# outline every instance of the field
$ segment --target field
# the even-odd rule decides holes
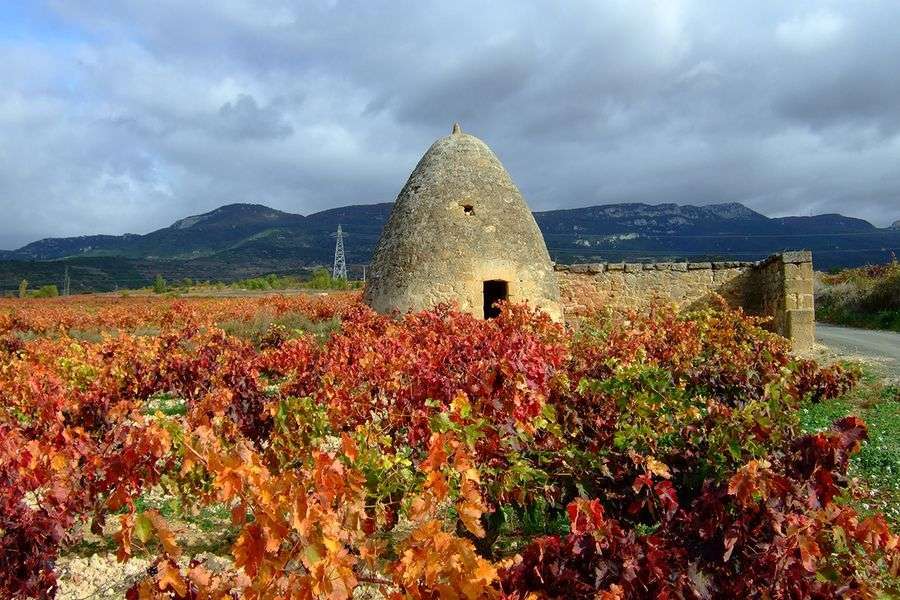
[[[880,329],[900,332],[900,263],[894,261],[890,263],[843,270],[834,273],[818,275],[816,286],[816,317],[823,322],[870,329]]]
[[[850,365],[825,366],[791,356],[784,340],[761,329],[756,321],[724,307],[683,315],[660,305],[647,314],[599,315],[568,330],[520,306],[505,306],[499,318],[483,322],[444,307],[398,319],[373,314],[350,292],[316,296],[260,296],[244,298],[81,297],[0,301],[0,598],[126,596],[130,598],[505,598],[877,598],[898,594],[898,500],[897,389]]]

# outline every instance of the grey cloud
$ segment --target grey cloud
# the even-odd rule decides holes
[[[253,201],[302,214],[344,204],[391,201],[427,146],[456,120],[496,149],[535,210],[615,202],[742,202],[769,215],[837,211],[885,225],[900,217],[900,78],[900,10],[892,0],[861,3],[799,2],[603,2],[455,3],[325,2],[225,0],[213,3],[76,0],[48,0],[41,15],[66,32],[61,38],[0,39],[0,203],[6,216],[0,247],[13,247],[39,237],[95,233],[143,232],[228,202]]]
[[[812,23],[834,20],[833,33],[817,31],[828,26],[810,26],[811,31],[795,33],[801,38],[802,50],[786,53],[784,67],[786,75],[775,102],[776,109],[781,115],[819,130],[835,127],[874,127],[886,138],[895,136],[900,126],[900,79],[896,76],[900,53],[900,38],[895,34],[900,8],[872,5],[861,5],[858,13],[842,16],[831,13],[815,13],[808,18]],[[816,44],[816,38],[825,38]]]
[[[235,101],[225,103],[220,107],[215,124],[215,128],[224,135],[239,140],[244,139],[261,140],[269,138],[284,138],[290,136],[293,132],[293,128],[286,122],[282,113],[272,106],[259,107],[253,97],[247,94],[240,94]]]

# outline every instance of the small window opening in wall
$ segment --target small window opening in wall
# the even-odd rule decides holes
[[[508,299],[508,282],[503,280],[489,280],[483,282],[483,287],[484,305],[483,309],[484,319],[493,318],[499,316],[500,310],[496,303]]]
[[[470,216],[475,214],[474,208],[473,205],[469,204],[462,205],[465,214]]]

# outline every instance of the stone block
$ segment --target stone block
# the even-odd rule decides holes
[[[790,279],[802,279],[812,281],[813,277],[812,263],[784,263],[784,277]]]
[[[607,263],[606,268],[607,271],[625,271],[625,263]]]
[[[815,340],[815,326],[814,311],[811,309],[795,309],[786,311],[784,323],[785,327],[783,335],[791,341],[795,351],[802,351],[810,349],[813,345]]]
[[[785,278],[783,285],[784,294],[813,294],[813,282],[811,279]]]
[[[691,270],[712,269],[712,262],[691,262],[687,264],[687,270]]]
[[[788,310],[799,309],[799,294],[793,293],[785,293],[783,301],[783,309]]]
[[[787,251],[775,256],[780,259],[782,263],[812,263],[812,253],[809,251]]]
[[[687,271],[687,267],[688,263],[681,262],[683,263],[673,263],[671,269],[672,271],[683,272]]]
[[[605,263],[589,263],[588,268],[590,273],[600,273],[604,272],[606,267]]]
[[[574,264],[570,266],[570,270],[572,273],[585,274],[590,272],[588,264]]]
[[[632,273],[639,272],[643,270],[643,265],[640,263],[627,263],[624,265],[626,273]]]

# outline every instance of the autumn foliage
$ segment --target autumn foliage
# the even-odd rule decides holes
[[[859,515],[846,503],[848,462],[867,437],[865,423],[849,416],[818,435],[800,434],[795,411],[804,404],[841,394],[854,384],[856,373],[792,358],[783,340],[760,329],[754,320],[724,307],[683,316],[663,307],[646,314],[589,321],[569,330],[524,307],[505,306],[499,318],[484,322],[446,307],[395,318],[375,314],[349,296],[211,300],[111,299],[5,302],[0,313],[0,597],[53,597],[56,587],[55,560],[87,525],[99,533],[104,522],[115,521],[119,560],[149,553],[157,559],[147,575],[128,592],[130,598],[348,598],[359,588],[375,589],[385,598],[791,598],[874,597],[882,579],[900,570],[898,539],[879,515]],[[181,497],[183,507],[225,506],[238,533],[231,549],[232,569],[215,569],[185,552],[162,514],[141,508],[140,496],[160,486]],[[262,336],[227,334],[221,322],[254,320],[260,314],[300,314],[311,323],[340,318],[341,327],[325,339],[275,324]],[[183,400],[184,411],[168,415],[150,408],[161,394]],[[95,340],[72,333],[99,330]]]

